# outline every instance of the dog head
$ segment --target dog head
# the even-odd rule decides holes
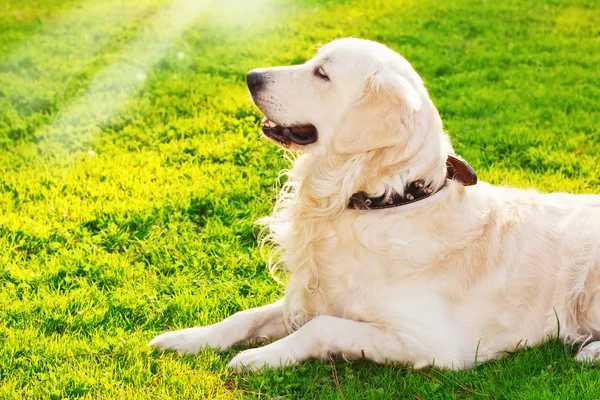
[[[391,146],[407,144],[409,140],[433,122],[439,121],[439,117],[419,76],[405,59],[384,45],[371,41],[356,39],[338,39],[320,48],[317,55],[303,65],[258,69],[251,70],[247,76],[248,86],[254,102],[264,115],[263,124],[263,134],[282,147],[305,152],[324,152],[342,154],[353,154]],[[441,120],[438,126],[441,132]]]

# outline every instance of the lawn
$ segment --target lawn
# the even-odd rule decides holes
[[[287,166],[283,152],[259,137],[260,115],[249,99],[244,80],[245,72],[254,67],[300,63],[314,55],[316,45],[344,35],[379,40],[404,55],[422,76],[458,151],[476,170],[482,181],[548,191],[600,193],[600,4],[597,0],[331,1],[303,0],[206,1],[130,0],[9,0],[0,5],[0,399],[120,398],[131,399],[217,398],[382,399],[413,398],[600,399],[600,370],[573,362],[574,350],[555,340],[468,371],[429,370],[422,374],[405,367],[387,367],[365,362],[310,362],[280,371],[241,375],[226,370],[226,364],[240,349],[223,354],[208,350],[193,358],[154,351],[145,345],[156,334],[166,330],[214,323],[235,312],[275,301],[284,291],[270,276],[256,244],[255,220],[271,211],[279,171]]]

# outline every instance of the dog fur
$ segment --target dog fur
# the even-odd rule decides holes
[[[237,344],[265,336],[278,340],[265,346],[240,352],[229,365],[238,369],[274,367],[337,354],[349,359],[365,358],[377,362],[408,362],[419,368],[432,365],[463,369],[558,335],[566,342],[584,344],[576,358],[594,362],[600,355],[600,315],[600,196],[541,193],[480,183],[468,188],[453,180],[434,196],[402,207],[368,211],[347,209],[348,198],[362,190],[374,196],[403,191],[408,182],[423,180],[436,189],[446,181],[446,157],[454,151],[437,112],[418,74],[403,57],[381,44],[360,39],[340,39],[323,46],[314,58],[303,65],[255,70],[266,83],[251,96],[265,116],[279,125],[312,124],[318,129],[318,141],[302,147],[291,142],[288,149],[301,152],[293,164],[272,215],[262,220],[268,232],[265,239],[276,256],[272,266],[287,269],[288,280],[284,299],[273,304],[239,313],[215,325],[165,333],[153,339],[150,345],[195,354],[207,345],[224,351]]]

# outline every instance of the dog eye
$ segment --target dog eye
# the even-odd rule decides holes
[[[329,81],[329,78],[325,72],[322,67],[319,67],[314,70],[314,75],[322,79]]]

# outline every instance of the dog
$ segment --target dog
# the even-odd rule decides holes
[[[478,182],[470,166],[457,157],[421,78],[402,56],[380,43],[347,37],[322,46],[314,58],[301,65],[251,70],[246,77],[252,99],[264,115],[262,131],[265,137],[285,149],[301,153],[293,163],[271,216],[260,221],[268,232],[263,240],[271,246],[271,268],[283,268],[289,273],[284,299],[268,305],[238,313],[216,324],[164,333],[151,340],[150,346],[195,354],[207,346],[224,351],[240,343],[256,342],[260,338],[279,339],[264,346],[243,351],[230,360],[229,367],[240,370],[281,367],[311,359],[340,355],[347,359],[368,359],[377,363],[402,362],[421,368],[433,365],[462,370],[521,348],[535,345],[553,336],[580,346],[576,359],[595,363],[600,354],[600,312],[600,195],[546,194]]]

